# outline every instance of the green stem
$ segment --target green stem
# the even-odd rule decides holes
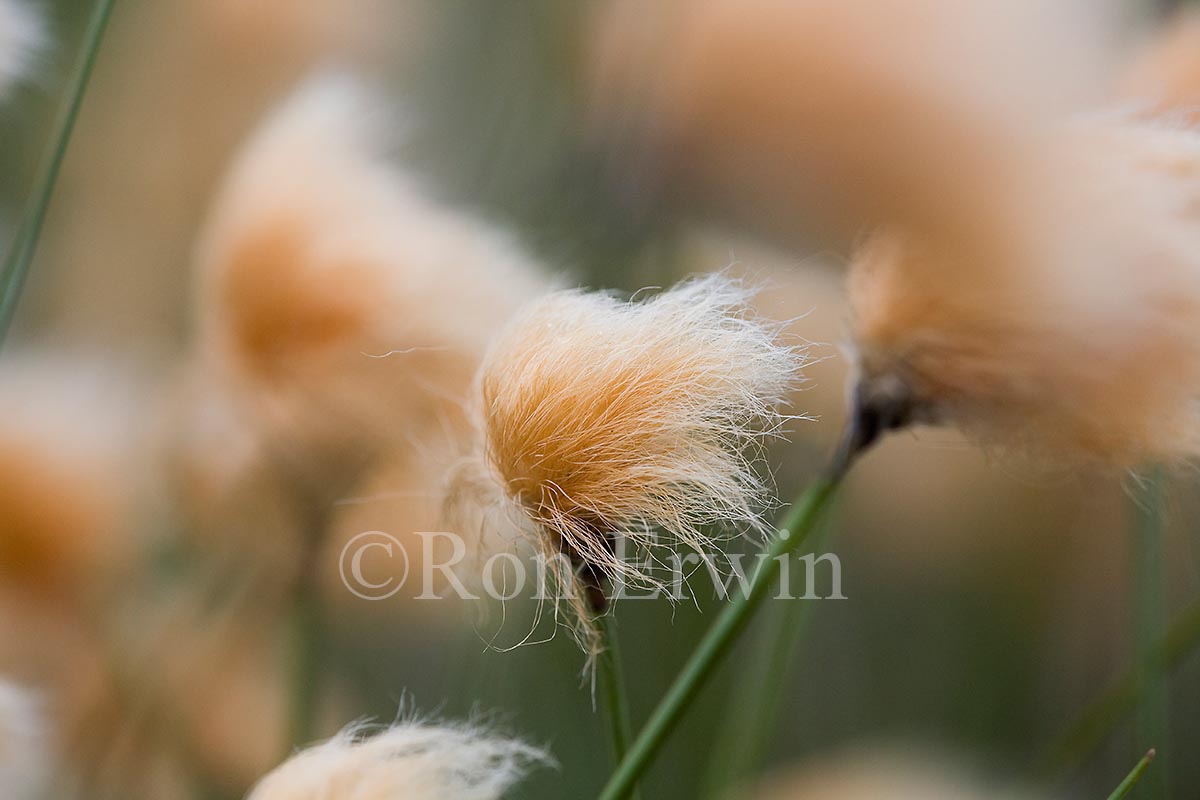
[[[1166,633],[1141,664],[1130,668],[1052,745],[1039,767],[1040,774],[1047,779],[1058,777],[1073,769],[1106,740],[1111,733],[1136,707],[1144,689],[1144,681],[1148,674],[1168,674],[1200,645],[1200,602],[1196,602],[1172,622]]]
[[[1164,674],[1154,668],[1154,650],[1166,631],[1166,604],[1163,560],[1165,524],[1163,502],[1163,478],[1160,470],[1155,470],[1148,478],[1135,499],[1136,519],[1133,556],[1136,572],[1134,586],[1136,666],[1142,691],[1135,718],[1135,736],[1138,753],[1153,749],[1165,757],[1168,745],[1169,711],[1168,685]],[[1166,764],[1161,758],[1159,766],[1146,781],[1140,796],[1162,798],[1166,796]]]
[[[37,178],[34,191],[13,244],[5,260],[0,295],[0,343],[4,339],[11,324],[44,224],[46,215],[95,64],[115,0],[98,0],[93,9],[83,40],[82,51],[67,91],[67,102],[60,110],[54,126],[52,149]]]
[[[1155,758],[1156,752],[1151,748],[1142,758],[1116,789],[1109,795],[1108,800],[1121,800],[1126,797],[1147,770],[1151,763]]]
[[[304,492],[305,482],[297,477],[293,485],[301,512],[303,552],[296,576],[291,609],[291,649],[290,747],[302,747],[312,742],[316,736],[318,706],[324,687],[325,670],[324,666],[325,648],[329,645],[320,589],[319,566],[320,545],[330,523],[331,506]]]
[[[322,612],[319,598],[311,586],[305,585],[296,593],[292,608],[291,631],[292,654],[291,663],[290,735],[289,750],[309,744],[314,740],[316,729],[317,701],[320,695],[322,648],[324,639]]]
[[[627,755],[600,794],[600,800],[624,800],[657,754],[689,706],[766,596],[780,567],[779,557],[790,554],[803,544],[833,494],[838,481],[822,477],[810,487],[788,514],[755,571],[748,591],[727,604],[689,659],[681,672],[633,743]]]
[[[722,800],[738,785],[755,771],[765,758],[775,730],[780,709],[779,702],[796,661],[800,644],[814,605],[802,599],[775,600],[764,613],[751,653],[751,665],[745,676],[739,676],[730,695],[726,715],[731,723],[722,727],[710,757],[710,766],[704,785],[703,796],[711,800]],[[821,550],[831,526],[822,524],[817,530],[813,551]]]
[[[624,678],[615,620],[611,612],[599,616],[597,620],[603,644],[603,648],[597,666],[603,695],[611,749],[614,764],[619,764],[626,756],[632,736],[632,727],[627,690]]]

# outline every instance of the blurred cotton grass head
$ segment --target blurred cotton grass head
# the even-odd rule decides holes
[[[249,800],[322,800],[331,796],[344,800],[388,800],[402,797],[408,800],[498,800],[533,767],[552,763],[545,751],[469,724],[434,724],[406,722],[373,734],[359,725],[348,728],[328,742],[303,751],[266,776],[249,795]]]
[[[849,245],[866,223],[891,214],[939,218],[957,209],[942,200],[964,188],[956,177],[988,169],[1018,146],[1017,133],[1028,121],[1102,92],[1101,66],[1109,57],[1108,32],[1117,25],[1110,0],[729,0],[689,0],[655,3],[652,12],[636,0],[597,3],[587,70],[594,123],[620,156],[612,162],[632,164],[627,177],[640,187],[657,175],[682,188],[689,204],[698,195],[705,211],[714,206],[742,223],[808,247],[828,241]]]
[[[1058,458],[1090,460],[1125,467],[1184,460],[1200,453],[1200,419],[1194,399],[1200,383],[1200,232],[1195,213],[1200,187],[1194,177],[1200,167],[1200,137],[1188,131],[1112,118],[1091,117],[1062,123],[1037,151],[1003,178],[976,188],[980,199],[972,225],[935,230],[910,227],[878,233],[856,258],[850,285],[859,376],[855,398],[860,422],[880,430],[913,422],[946,422],[961,425],[984,441],[1018,446]]]
[[[350,76],[323,72],[311,78],[265,120],[238,155],[216,199],[198,247],[199,337],[195,367],[207,394],[228,397],[225,431],[249,457],[280,461],[308,483],[344,492],[383,451],[402,450],[424,461],[467,428],[463,406],[490,334],[543,285],[539,269],[508,236],[472,217],[434,202],[411,176],[384,159],[393,122],[382,110],[385,104]],[[231,482],[217,473],[228,466],[247,470],[247,462],[227,459],[220,441],[201,442],[187,454],[210,486]]]
[[[952,760],[896,750],[865,750],[815,759],[808,764],[772,778],[757,791],[748,795],[755,800],[876,800],[884,797],[894,800],[1016,800],[1030,796],[1007,790],[998,789],[972,770]]]
[[[110,588],[117,575],[128,568],[139,546],[137,521],[153,491],[151,446],[143,382],[121,363],[90,354],[36,350],[9,352],[0,362],[0,580],[5,590],[19,591],[50,605],[60,604],[78,610],[95,600],[95,592]]]
[[[0,99],[6,98],[14,85],[24,79],[36,65],[37,56],[45,45],[48,36],[44,19],[34,5],[24,0],[0,0]]]
[[[8,800],[34,800],[43,796],[49,786],[51,773],[47,736],[38,698],[30,691],[0,679],[0,786]]]
[[[626,302],[608,294],[565,290],[532,303],[506,330],[489,353],[479,374],[479,441],[475,452],[455,470],[449,508],[459,523],[505,532],[507,538],[530,542],[546,559],[575,613],[574,626],[581,644],[593,655],[600,646],[593,617],[605,608],[603,593],[607,580],[656,584],[644,570],[616,556],[615,540],[622,536],[642,552],[656,552],[656,545],[713,553],[712,527],[720,525],[760,532],[767,528],[761,514],[772,501],[756,463],[762,436],[779,434],[784,418],[779,410],[806,360],[805,350],[782,344],[779,325],[753,316],[749,288],[719,273],[685,283],[648,299]]]
[[[873,2],[705,0],[683,8],[680,39],[657,110],[669,121],[660,128],[698,147],[700,170],[720,169],[771,194],[790,222],[809,218],[791,202],[813,191],[860,240],[863,227],[877,231],[853,258],[850,280],[853,348],[859,373],[852,444],[859,449],[881,431],[915,422],[955,423],[984,442],[1124,466],[1189,458],[1200,451],[1194,396],[1200,381],[1200,270],[1195,213],[1200,137],[1182,128],[1097,114],[1082,116],[1101,87],[1115,18],[1110,2]],[[746,71],[715,74],[712,66],[729,62]],[[778,168],[780,163],[800,164],[802,175]],[[739,130],[722,135],[731,119]]]

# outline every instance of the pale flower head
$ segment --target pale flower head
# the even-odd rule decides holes
[[[417,456],[430,438],[444,444],[466,428],[463,404],[490,334],[542,286],[537,267],[504,233],[431,199],[414,178],[385,160],[391,124],[377,99],[351,79],[330,74],[314,77],[271,114],[243,148],[218,194],[200,242],[197,263],[200,293],[197,368],[208,396],[222,396],[221,426],[241,456],[231,459],[215,441],[209,458],[202,444],[190,454],[212,485],[231,480],[218,474],[226,467],[244,469],[255,457],[283,463],[315,484],[342,492],[385,450],[409,449]]]
[[[650,576],[613,554],[617,536],[643,551],[652,550],[662,532],[666,544],[712,555],[712,525],[762,532],[769,494],[756,463],[762,434],[778,434],[783,419],[779,409],[804,360],[802,351],[780,343],[779,326],[755,317],[749,307],[750,290],[725,276],[715,275],[685,283],[646,300],[626,302],[604,293],[560,292],[531,304],[499,338],[481,368],[479,380],[480,443],[474,455],[459,467],[451,493],[451,510],[476,509],[484,518],[471,524],[528,542],[559,567],[565,555],[572,564],[557,575],[577,614],[581,643],[595,651],[592,616],[605,606],[599,594],[608,580],[654,583]]]
[[[535,765],[550,763],[545,751],[470,725],[433,725],[407,721],[373,735],[352,726],[328,742],[302,751],[265,777],[249,795],[249,800],[394,800],[498,800]]]
[[[1037,154],[1004,180],[976,187],[980,197],[975,224],[941,230],[894,229],[877,234],[859,253],[850,276],[859,377],[857,400],[859,417],[880,430],[919,421],[957,423],[986,441],[1132,468],[1154,460],[1177,461],[1200,454],[1200,419],[1195,401],[1200,385],[1200,234],[1196,224],[1200,139],[1192,132],[1116,119],[1088,118],[1062,125]]]
[[[257,397],[263,414],[297,418],[300,430],[356,419],[363,426],[399,417],[407,425],[436,424],[469,382],[491,330],[538,287],[537,270],[502,233],[429,199],[413,180],[382,158],[388,142],[379,130],[386,124],[370,94],[349,79],[325,74],[309,82],[268,119],[243,150],[219,194],[200,247],[201,315],[204,355],[215,359]]]

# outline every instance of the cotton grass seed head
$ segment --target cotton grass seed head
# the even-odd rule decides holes
[[[379,449],[412,445],[414,439],[465,429],[464,400],[491,333],[540,288],[539,270],[504,233],[431,199],[414,178],[385,159],[392,122],[381,110],[384,105],[350,77],[323,73],[311,79],[267,117],[236,158],[215,201],[197,253],[200,303],[197,368],[229,394],[237,413],[271,453],[317,470],[322,482],[354,474]]]
[[[152,464],[153,452],[146,432],[152,421],[144,400],[147,386],[120,362],[90,354],[34,350],[8,352],[0,362],[0,586],[22,590],[46,603],[78,604],[127,568],[138,544],[135,517],[145,498],[153,496]]]
[[[25,78],[33,67],[38,53],[44,46],[46,37],[45,22],[34,6],[24,0],[0,0],[0,99],[5,98],[15,83]]]
[[[980,187],[975,225],[949,230],[893,230],[877,234],[860,253],[852,270],[851,287],[859,377],[857,392],[858,414],[883,430],[916,421],[959,424],[980,439],[1055,457],[1133,468],[1149,462],[1186,460],[1200,452],[1200,428],[1195,399],[1200,382],[1200,232],[1196,225],[1200,140],[1193,132],[1118,119],[1086,118],[1063,124],[1038,154],[1001,181]]]
[[[545,751],[470,725],[432,725],[408,722],[369,736],[362,728],[350,728],[328,742],[303,751],[266,776],[250,794],[248,800],[394,800],[498,800],[533,767],[550,761]]]
[[[486,357],[479,376],[480,445],[473,458],[459,467],[451,494],[451,506],[482,509],[482,526],[530,540],[544,556],[566,555],[575,568],[558,575],[577,614],[580,641],[593,652],[596,644],[591,617],[604,606],[595,597],[596,584],[615,579],[653,584],[649,575],[613,555],[616,537],[652,552],[656,543],[712,553],[712,525],[762,532],[769,493],[755,464],[762,435],[779,433],[783,418],[778,410],[804,362],[803,350],[782,345],[777,326],[754,316],[748,306],[751,291],[724,275],[693,280],[646,300],[626,302],[608,294],[565,291],[533,303],[509,326]]]

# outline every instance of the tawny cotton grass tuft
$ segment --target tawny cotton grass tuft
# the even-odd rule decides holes
[[[815,182],[822,211],[830,210],[857,235],[865,224],[879,230],[855,257],[850,282],[861,432],[925,421],[957,424],[986,442],[1129,467],[1151,460],[1180,460],[1200,453],[1195,397],[1200,388],[1200,244],[1196,224],[1199,141],[1192,131],[1112,117],[1077,117],[1096,80],[1104,31],[1112,24],[1106,3],[1036,2],[837,2],[833,0],[703,0],[682,7],[678,47],[663,48],[671,62],[656,100],[662,134],[684,142],[683,153],[721,186],[763,193],[791,226]]]
[[[0,99],[5,98],[16,83],[25,78],[34,65],[38,52],[43,48],[47,35],[43,18],[33,5],[23,0],[0,0]]]
[[[711,554],[713,524],[764,531],[761,513],[770,500],[753,462],[760,435],[778,433],[782,420],[779,409],[804,362],[803,350],[782,345],[777,326],[751,315],[748,288],[726,277],[716,275],[694,280],[641,302],[625,302],[605,293],[558,292],[532,304],[504,332],[486,358],[479,375],[480,442],[474,455],[458,467],[450,493],[450,511],[463,521],[474,511],[483,514],[481,529],[506,531],[510,537],[530,542],[553,566],[577,617],[575,628],[582,645],[594,654],[599,646],[592,617],[603,608],[603,583],[610,579],[654,584],[650,576],[613,553],[619,536],[642,552],[653,549],[659,531],[668,537],[665,543]]]
[[[38,699],[28,690],[0,680],[0,787],[6,800],[32,800],[44,796],[50,777],[47,740]]]
[[[979,198],[973,225],[942,230],[893,229],[878,233],[857,257],[850,280],[860,381],[858,407],[881,429],[913,422],[954,422],[988,442],[1025,447],[1042,454],[1132,468],[1154,461],[1180,461],[1200,454],[1200,257],[1200,182],[1200,137],[1189,131],[1119,119],[1092,117],[1062,123],[1037,154],[988,185],[976,187]]]
[[[368,736],[362,728],[352,727],[325,743],[303,751],[266,776],[250,794],[248,800],[320,800],[333,797],[343,800],[498,800],[534,766],[552,763],[544,750],[467,725],[436,725],[407,722]]]

